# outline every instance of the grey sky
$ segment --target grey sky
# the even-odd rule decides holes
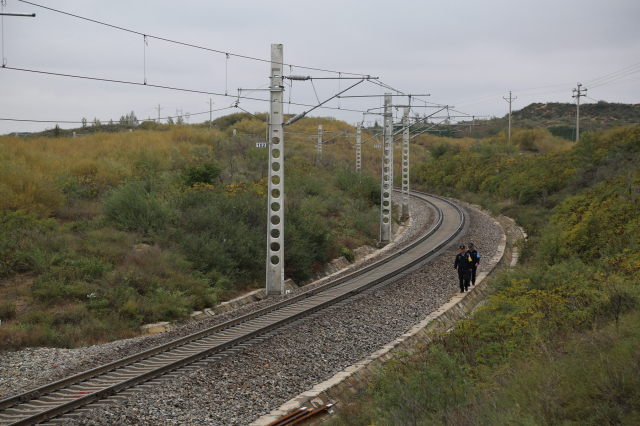
[[[184,1],[146,0],[101,2],[83,0],[35,1],[40,4],[148,34],[229,52],[268,59],[271,43],[283,43],[286,63],[378,76],[386,84],[408,93],[431,93],[430,102],[451,104],[470,114],[504,116],[508,104],[500,98],[512,89],[518,98],[513,104],[516,109],[533,102],[572,102],[571,89],[579,81],[584,83],[591,99],[640,104],[640,69],[618,81],[633,81],[590,88],[589,81],[640,63],[640,1],[548,1],[346,1]],[[55,13],[13,0],[8,0],[4,12],[37,13],[37,18],[4,18],[4,54],[8,67],[22,68],[138,82],[143,82],[143,37]],[[157,117],[156,105],[162,104],[162,116],[174,115],[177,108],[193,114],[209,110],[205,103],[212,97],[215,109],[229,106],[235,99],[152,88],[40,75],[0,69],[0,118],[53,120],[116,119],[132,110],[142,119]],[[224,93],[226,56],[151,39],[146,50],[146,75],[148,83]],[[235,96],[238,87],[255,89],[268,83],[269,64],[232,57],[228,62],[227,92]],[[316,99],[309,82],[293,82],[292,102],[313,103]],[[56,124],[0,122],[0,133],[43,130]],[[340,100],[341,108],[365,109],[380,106],[379,99]],[[350,82],[319,81],[315,85],[322,100]],[[315,115],[332,115],[353,123],[362,119],[362,114],[333,110],[315,110]],[[242,100],[240,106],[252,112],[268,110],[268,103]],[[352,94],[378,94],[386,91],[364,82]],[[329,74],[293,68],[293,74],[320,76]],[[192,116],[190,123],[208,120],[208,114]],[[290,106],[290,113],[302,112],[302,107]],[[255,92],[256,97],[267,97],[267,92]],[[213,115],[232,113],[231,109]],[[64,129],[77,125],[61,124]]]

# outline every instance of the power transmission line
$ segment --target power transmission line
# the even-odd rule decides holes
[[[616,80],[640,72],[640,63],[636,63],[617,71],[598,78],[586,81],[586,84],[590,84],[591,88],[605,86],[609,84],[617,84]],[[472,99],[465,101],[456,102],[456,105],[472,104],[464,107],[466,108],[474,108],[502,101],[500,98],[506,92],[496,93],[497,94]],[[566,90],[559,90],[543,92],[527,93],[519,93],[523,92],[553,87],[558,87],[572,85],[573,83],[569,82],[567,83],[530,88],[513,90],[513,92],[518,93],[520,97],[564,92]],[[621,83],[636,81],[636,79],[621,81]],[[474,102],[481,100],[483,102]]]

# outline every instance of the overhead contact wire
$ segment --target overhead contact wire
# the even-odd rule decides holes
[[[143,83],[120,80],[102,78],[76,75],[43,71],[11,67],[3,67],[3,69],[39,74],[56,76],[89,80],[115,83],[138,86],[143,86],[171,90],[193,93],[204,94],[216,96],[236,98],[236,96],[229,95],[221,93],[181,88],[151,84],[143,84]],[[297,103],[292,102],[291,104],[297,106],[312,107],[326,109],[336,110],[339,108],[326,106],[318,106],[309,104]],[[238,96],[237,98],[264,102],[271,102],[267,99]],[[340,109],[344,111],[363,113],[366,111],[353,109]]]
[[[230,53],[223,51],[174,40],[152,35],[146,35],[148,37],[163,41],[197,49],[233,56],[240,58],[268,63],[272,61],[264,59],[245,55]],[[25,0],[17,0],[23,3],[38,7],[54,12],[69,16],[115,29],[131,33],[133,34],[144,35],[143,33],[92,19],[73,14]],[[322,72],[339,73],[360,76],[367,76],[366,74],[337,71],[291,64],[299,68],[308,69]],[[290,64],[282,64],[286,66]]]

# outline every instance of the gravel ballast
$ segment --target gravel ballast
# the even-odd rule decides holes
[[[274,297],[244,306],[227,313],[204,319],[195,323],[186,324],[166,332],[77,349],[43,348],[30,348],[13,352],[0,353],[0,399],[8,397],[70,376],[168,342],[195,332],[221,323],[289,298],[325,283],[327,281],[308,284],[284,296]],[[405,230],[393,246],[381,253],[363,261],[332,277],[333,280],[364,267],[396,251],[409,244],[433,226],[435,215],[431,208],[423,201],[412,198],[410,203],[413,225]]]
[[[205,367],[164,382],[149,390],[135,394],[121,403],[85,413],[68,423],[75,425],[108,425],[115,424],[134,425],[181,424],[245,425],[274,409],[278,408],[281,404],[380,348],[403,333],[451,297],[457,290],[457,275],[453,269],[453,261],[457,251],[456,244],[475,243],[485,261],[493,256],[501,236],[501,231],[493,219],[474,210],[467,210],[471,229],[442,255],[392,283],[297,322],[279,333],[234,356],[224,358]]]

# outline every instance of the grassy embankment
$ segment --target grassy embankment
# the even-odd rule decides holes
[[[185,318],[191,311],[209,307],[241,293],[264,285],[264,265],[266,241],[267,150],[254,147],[256,141],[264,140],[264,123],[245,114],[220,118],[213,130],[199,126],[176,126],[145,123],[132,132],[110,133],[97,132],[83,137],[0,138],[0,350],[42,345],[73,347],[137,335],[141,324]],[[305,138],[287,142],[285,149],[285,251],[286,277],[304,283],[327,262],[339,256],[353,257],[352,248],[374,241],[378,233],[379,187],[375,159],[381,151],[365,146],[365,172],[361,177],[347,170],[353,170],[355,151],[345,139],[325,146],[322,160],[318,159],[312,142]],[[299,121],[288,131],[316,133],[318,123],[331,132],[350,128],[348,124],[330,119],[314,118]]]
[[[530,239],[515,270],[504,270],[491,280],[495,293],[472,317],[460,322],[450,333],[433,335],[433,344],[388,365],[366,393],[353,400],[332,425],[476,425],[513,424],[529,425],[567,424],[584,425],[635,424],[640,423],[640,285],[640,126],[617,128],[587,135],[576,146],[567,146],[541,154],[520,155],[498,138],[460,149],[454,142],[438,145],[430,161],[414,169],[413,179],[426,189],[461,198],[514,218],[529,231]],[[541,133],[532,141],[533,147],[544,139],[550,140],[548,133]]]

